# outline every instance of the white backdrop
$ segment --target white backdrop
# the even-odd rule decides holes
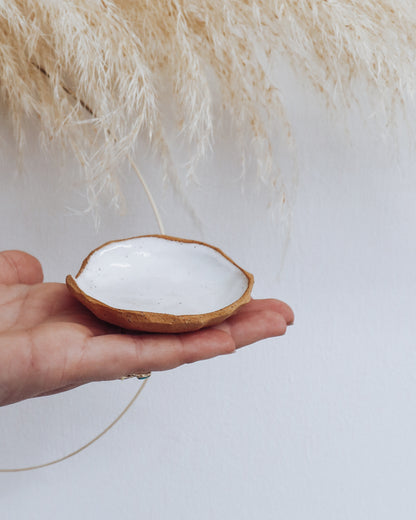
[[[154,375],[137,404],[113,430],[88,450],[59,465],[29,473],[0,475],[0,517],[22,519],[131,518],[198,520],[307,519],[413,519],[416,508],[415,482],[416,386],[415,266],[416,178],[404,125],[398,143],[380,137],[373,124],[363,124],[367,114],[353,116],[349,137],[342,124],[330,119],[316,95],[300,87],[296,78],[288,73],[282,86],[286,105],[298,144],[299,182],[287,249],[279,218],[273,220],[267,206],[268,190],[247,182],[245,192],[240,191],[239,166],[231,137],[220,133],[212,155],[200,168],[200,186],[190,185],[186,192],[202,222],[199,227],[169,186],[162,187],[157,159],[137,157],[157,199],[169,234],[204,240],[220,247],[256,277],[254,297],[276,297],[287,301],[294,309],[297,318],[285,337],[262,342],[232,355]],[[127,190],[126,212],[121,216],[103,207],[98,231],[91,217],[70,211],[86,206],[82,188],[73,172],[78,167],[68,158],[61,169],[38,148],[35,127],[28,142],[25,175],[18,177],[10,128],[1,123],[0,249],[20,248],[38,256],[44,266],[46,281],[63,281],[66,274],[76,272],[82,259],[96,246],[111,239],[158,232],[149,205],[129,171],[125,171]],[[0,467],[37,464],[65,454],[93,437],[115,417],[137,389],[136,381],[92,384],[60,396],[31,400],[0,409]]]

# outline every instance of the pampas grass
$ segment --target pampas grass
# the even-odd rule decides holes
[[[160,153],[166,171],[172,171],[161,100],[168,97],[177,121],[179,139],[190,151],[187,173],[192,176],[198,162],[211,148],[220,113],[230,115],[243,152],[257,160],[259,177],[283,190],[272,155],[273,127],[280,127],[291,139],[279,86],[279,71],[270,72],[274,54],[288,59],[299,74],[325,96],[330,106],[348,107],[354,99],[354,82],[365,82],[378,110],[390,114],[413,95],[416,83],[415,66],[416,3],[407,0],[89,0],[0,0],[0,97],[8,106],[19,148],[24,147],[24,123],[27,118],[38,117],[44,143],[57,140],[74,152],[83,167],[91,201],[104,192],[111,192],[116,202],[118,194],[117,174],[132,152],[139,135],[149,141]]]

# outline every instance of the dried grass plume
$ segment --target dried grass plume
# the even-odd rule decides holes
[[[266,179],[273,174],[271,127],[277,122],[285,126],[284,106],[279,92],[278,74],[270,75],[269,64],[275,54],[283,56],[334,105],[348,105],[353,99],[355,81],[364,81],[383,110],[389,111],[412,96],[416,85],[415,72],[416,4],[409,0],[67,0],[0,0],[0,97],[9,109],[18,142],[22,146],[25,120],[34,116],[39,119],[45,141],[60,140],[75,153],[84,167],[88,187],[92,199],[108,188],[117,194],[117,171],[131,152],[139,135],[145,136],[159,151],[167,164],[170,156],[166,140],[161,98],[170,96],[182,140],[190,146],[189,172],[211,146],[218,115],[214,108],[219,100],[223,112],[231,116],[235,131],[248,155],[258,159],[258,170]]]

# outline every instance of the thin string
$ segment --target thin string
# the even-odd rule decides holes
[[[46,463],[27,467],[0,469],[0,473],[11,473],[29,471],[44,468],[59,463],[76,455],[89,447],[103,436],[118,423],[138,398],[143,390],[149,379],[145,379],[138,390],[122,411],[106,428],[87,443],[76,450],[64,456]],[[157,206],[150,190],[144,178],[139,169],[129,153],[128,159],[131,166],[142,185],[152,209],[159,228],[160,234],[165,235],[165,229]],[[80,100],[81,106],[94,117],[94,114],[90,107]],[[71,90],[64,85],[60,85],[68,95],[77,99]],[[50,76],[45,70],[37,65],[33,64],[41,73],[48,77]]]
[[[149,202],[151,206],[159,228],[160,234],[165,235],[165,229],[161,218],[160,213],[156,204],[149,188],[143,176],[139,170],[136,164],[133,160],[130,154],[128,154],[128,159],[130,164],[143,187]]]
[[[112,428],[116,425],[134,403],[141,393],[147,383],[148,379],[145,379],[142,383],[139,389],[134,396],[127,405],[117,417],[101,432],[91,440],[76,450],[60,458],[53,460],[49,462],[37,465],[27,467],[7,469],[0,469],[0,473],[11,473],[35,470],[49,466],[59,463],[76,455],[90,446],[103,436]]]
[[[76,455],[90,446],[98,440],[117,424],[135,402],[143,390],[149,379],[145,379],[136,393],[119,415],[101,432],[91,440],[76,450],[64,456],[46,463],[27,467],[0,469],[0,473],[11,473],[29,471],[44,468],[59,463]],[[152,195],[142,175],[130,155],[129,156],[129,161],[144,189],[147,197],[152,208],[161,234],[165,234],[164,226],[156,204]]]

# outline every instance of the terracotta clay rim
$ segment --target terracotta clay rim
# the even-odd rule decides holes
[[[251,293],[254,283],[254,276],[242,268],[219,248],[201,241],[193,240],[158,234],[150,234],[115,240],[108,241],[91,251],[83,261],[79,270],[74,279],[71,274],[66,277],[67,286],[75,284],[78,291],[92,302],[102,307],[110,310],[112,309],[121,312],[127,312],[134,316],[140,317],[144,315],[148,316],[151,321],[161,319],[161,321],[169,320],[178,321],[192,321],[196,318],[206,321],[213,319],[219,315],[228,313],[231,314],[241,306],[247,303],[251,300]],[[94,298],[81,290],[76,282],[76,280],[83,271],[92,255],[109,244],[117,243],[142,238],[159,238],[172,241],[197,244],[210,248],[216,251],[241,271],[246,276],[248,283],[246,290],[239,298],[227,306],[208,313],[198,314],[178,315],[166,313],[159,313],[144,311],[138,311],[121,309],[114,307]]]

